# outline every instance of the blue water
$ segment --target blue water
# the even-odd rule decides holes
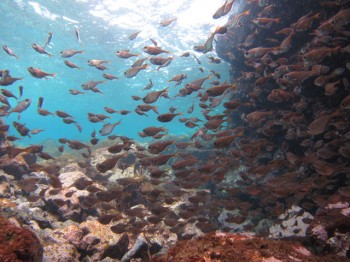
[[[193,46],[203,44],[215,27],[223,21],[211,19],[213,13],[223,1],[216,0],[209,4],[206,11],[197,10],[201,1],[137,1],[133,4],[129,1],[36,1],[2,0],[0,4],[1,45],[7,45],[18,55],[19,61],[0,50],[1,70],[9,69],[12,77],[24,77],[24,79],[4,88],[18,95],[18,86],[23,85],[24,91],[22,99],[27,98],[32,100],[31,106],[21,114],[19,122],[25,124],[30,129],[45,129],[41,133],[27,137],[22,137],[21,144],[41,143],[46,140],[56,140],[62,137],[84,141],[88,141],[93,130],[99,131],[104,123],[94,124],[88,121],[87,112],[107,114],[102,108],[106,106],[119,110],[129,110],[133,112],[125,116],[116,113],[104,122],[113,123],[122,120],[122,124],[115,128],[112,134],[125,136],[143,141],[137,133],[149,126],[165,126],[171,135],[184,135],[192,134],[197,130],[188,128],[176,118],[172,122],[162,123],[157,120],[157,115],[149,110],[148,117],[135,114],[134,109],[143,101],[134,101],[130,96],[135,95],[143,97],[149,92],[170,87],[169,92],[170,99],[161,98],[151,105],[157,106],[160,114],[168,112],[169,107],[176,107],[178,112],[182,112],[184,117],[198,117],[203,119],[196,92],[186,97],[174,97],[185,84],[208,75],[211,69],[221,74],[220,82],[229,81],[229,65],[223,61],[219,64],[211,64],[206,56],[216,55],[215,51],[205,55],[193,51]],[[128,69],[137,58],[123,59],[116,56],[115,51],[126,49],[143,57],[149,56],[141,50],[143,46],[152,44],[148,37],[155,39],[162,48],[173,52],[162,57],[176,56],[170,65],[157,71],[157,66],[150,64],[149,69],[142,71],[134,78],[125,78],[122,73]],[[80,133],[74,125],[64,124],[58,116],[41,116],[36,113],[37,101],[40,96],[44,97],[43,107],[51,112],[61,110],[71,114],[84,130]],[[90,80],[104,80],[102,73],[112,74],[121,78],[97,86],[104,94],[82,90],[81,85]],[[31,66],[39,68],[45,72],[58,74],[55,78],[39,79],[32,77],[26,69]],[[43,46],[50,31],[54,34],[46,51],[55,56],[51,57],[37,53],[31,46],[32,42]],[[86,64],[89,59],[111,60],[111,64],[106,64],[109,70],[101,71]],[[11,126],[8,135],[20,136],[12,125],[12,121],[18,121],[18,114],[14,113],[2,119]],[[167,80],[180,73],[184,73],[188,75],[181,85],[174,87],[174,82],[167,84]],[[85,50],[83,54],[78,54],[70,58],[61,58],[60,52],[67,49]],[[203,63],[199,66],[193,57],[179,57],[184,51],[192,51]],[[177,21],[167,27],[158,26],[161,20],[177,17]],[[64,63],[65,59],[77,64],[82,70],[67,67]],[[77,89],[86,93],[85,95],[72,96],[68,89]],[[138,30],[143,30],[134,41],[130,41],[127,37]],[[75,35],[75,28],[79,28],[83,46],[80,45]],[[151,78],[154,85],[152,90],[141,91],[149,82]],[[189,116],[186,112],[195,100],[195,111]],[[18,102],[13,98],[8,98],[13,108]],[[203,87],[210,87],[209,81],[218,80],[214,77],[205,83]],[[213,111],[219,112],[223,109],[219,107]],[[204,74],[199,70],[200,66],[204,68]]]

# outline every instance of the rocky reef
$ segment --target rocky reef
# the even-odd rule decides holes
[[[0,260],[5,262],[6,261],[24,261],[33,262],[42,261],[43,255],[43,248],[39,240],[35,234],[30,230],[26,228],[21,228],[18,224],[18,222],[16,226],[16,221],[11,222],[0,216]]]
[[[176,262],[185,261],[221,261],[244,262],[251,262],[260,261],[269,262],[292,261],[340,261],[348,261],[348,259],[343,259],[333,255],[323,256],[322,257],[314,255],[300,243],[283,240],[279,240],[265,239],[250,235],[246,235],[222,233],[211,233],[197,239],[180,241],[165,254],[157,256],[151,261],[161,262],[172,261]]]

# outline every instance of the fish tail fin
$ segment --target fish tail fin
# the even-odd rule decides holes
[[[321,13],[320,12],[316,13],[313,17],[315,19],[320,19],[321,17]]]
[[[281,22],[281,18],[276,18],[276,22],[279,23]]]
[[[250,9],[249,9],[242,14],[246,15],[250,15],[250,11],[251,13]]]
[[[159,115],[158,107],[156,106],[155,105],[152,109],[155,113]]]
[[[58,75],[55,73],[52,74],[50,74],[50,76],[55,77]]]

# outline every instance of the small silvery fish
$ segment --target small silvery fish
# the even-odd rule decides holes
[[[100,135],[105,136],[109,135],[113,130],[115,127],[121,123],[121,120],[113,124],[108,123],[104,125],[103,125],[102,129],[99,131]]]

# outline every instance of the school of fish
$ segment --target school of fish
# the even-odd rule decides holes
[[[108,181],[104,176],[118,169],[134,168],[135,177],[119,178],[114,185],[106,185],[107,191],[92,185],[92,181],[78,181],[75,187],[89,191],[90,195],[81,200],[81,209],[88,213],[93,208],[100,208],[99,221],[105,224],[114,223],[110,230],[118,233],[127,232],[141,233],[148,224],[158,225],[162,222],[182,239],[184,235],[186,224],[193,223],[204,233],[219,229],[225,231],[235,230],[224,226],[218,219],[223,210],[238,210],[237,214],[226,217],[225,222],[237,225],[254,217],[259,218],[245,225],[244,230],[253,231],[259,220],[266,217],[275,219],[293,205],[298,205],[311,214],[330,203],[350,200],[350,126],[349,122],[350,102],[350,0],[314,1],[311,10],[299,9],[300,17],[282,15],[281,11],[286,3],[282,1],[246,0],[244,10],[237,14],[229,14],[236,1],[226,0],[213,15],[213,19],[227,16],[226,24],[217,26],[214,32],[208,32],[208,40],[193,47],[193,52],[185,52],[179,56],[158,46],[153,39],[136,54],[128,49],[118,50],[115,54],[120,60],[137,59],[129,69],[120,73],[126,78],[137,78],[142,71],[152,67],[159,69],[170,66],[173,60],[191,56],[198,62],[198,69],[208,74],[191,82],[186,82],[189,73],[173,72],[173,77],[166,80],[171,86],[155,90],[151,78],[144,90],[146,95],[129,98],[140,103],[133,110],[117,110],[105,106],[106,114],[86,113],[90,123],[104,123],[100,130],[92,132],[90,141],[59,139],[58,151],[63,153],[66,148],[82,152],[78,165],[93,178]],[[60,167],[42,145],[16,146],[16,141],[22,136],[30,136],[46,131],[38,129],[30,129],[19,119],[7,124],[6,117],[11,114],[24,112],[33,101],[22,97],[23,87],[19,85],[19,95],[14,94],[6,87],[19,83],[23,78],[12,76],[8,69],[0,70],[1,102],[0,112],[1,118],[0,130],[1,142],[0,167],[19,155],[37,155],[42,161],[29,162],[29,172],[45,172],[49,179],[49,186],[36,196],[31,189],[25,189],[31,200],[36,201],[63,189],[58,177]],[[118,127],[130,113],[157,118],[160,126],[150,126],[138,132],[140,138],[151,137],[152,141],[146,144],[127,137],[116,135]],[[216,46],[233,39],[237,42],[218,54],[232,65],[231,83],[220,81],[220,74],[214,71],[206,72],[197,56],[202,55],[212,63],[222,63],[215,53]],[[43,108],[44,97],[38,97],[37,113],[42,117],[57,116],[66,124],[73,124],[80,133],[83,128],[67,111],[49,112]],[[81,90],[69,90],[71,95],[86,94],[90,91],[105,94],[97,87],[108,81],[117,81],[119,76],[103,73],[104,80],[81,83]],[[157,101],[165,98],[180,101],[184,96],[193,96],[193,103],[165,113],[158,112]],[[85,54],[78,28],[76,38],[83,50],[67,49],[59,52],[65,65],[75,70],[81,67],[66,59]],[[167,127],[167,122],[179,121],[194,132],[187,138],[176,138]],[[95,156],[94,147],[108,138],[108,158],[95,164],[90,161]],[[57,75],[53,72],[44,72],[39,68],[28,66],[28,77],[49,79]],[[53,55],[45,49],[55,35],[50,32],[44,45],[32,44],[34,51],[49,58]],[[111,61],[90,58],[87,65],[103,71]],[[177,17],[159,22],[160,27],[176,27]],[[20,57],[6,44],[3,49],[15,63]],[[128,223],[118,223],[122,213],[131,217]],[[188,199],[173,210],[171,206],[186,195]],[[130,41],[136,41],[140,31],[136,31],[128,37]],[[108,121],[114,113],[122,115],[119,121]],[[201,117],[191,117],[192,111],[201,109]],[[6,135],[10,128],[17,130],[18,136]],[[174,97],[169,97],[169,88],[179,91]],[[11,107],[10,99],[18,101],[16,106]],[[39,183],[27,177],[28,183]],[[27,181],[19,180],[23,185]]]

